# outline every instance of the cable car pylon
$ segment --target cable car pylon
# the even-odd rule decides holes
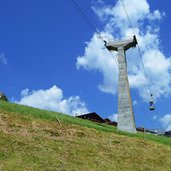
[[[118,82],[118,117],[117,121],[118,123],[117,127],[119,131],[123,131],[132,133],[136,133],[136,129],[134,115],[132,104],[132,99],[131,99],[129,83],[128,78],[127,67],[126,52],[129,48],[136,47],[137,43],[136,37],[134,35],[133,37],[128,39],[111,42],[105,42],[105,44],[106,48],[110,51],[117,51],[118,53],[118,67],[119,71]]]

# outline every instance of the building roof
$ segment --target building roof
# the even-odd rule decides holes
[[[141,132],[145,132],[145,128],[141,127],[137,127],[139,128],[136,128],[136,130]]]
[[[163,134],[166,136],[171,137],[171,131],[167,131]]]
[[[117,122],[113,121],[111,122],[106,123],[109,125],[116,126],[117,126]]]
[[[97,113],[93,112],[91,113],[85,114],[77,116],[76,117],[84,119],[88,119],[89,120],[101,123],[105,123],[105,120],[100,117]]]
[[[106,120],[104,121],[108,123],[111,122],[111,120],[107,118],[103,119]]]

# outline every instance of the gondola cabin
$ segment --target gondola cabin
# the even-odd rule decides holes
[[[154,102],[155,101],[151,99],[149,102],[149,106],[150,104],[149,109],[151,111],[155,110]]]

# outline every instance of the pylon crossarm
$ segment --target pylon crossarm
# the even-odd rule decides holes
[[[137,41],[135,36],[132,37],[132,38],[120,40],[121,41],[114,41],[108,42],[105,44],[106,48],[110,51],[118,51],[119,46],[120,47],[124,47],[124,49],[125,51],[132,47],[135,47],[137,45]]]

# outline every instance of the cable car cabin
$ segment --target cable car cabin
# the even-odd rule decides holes
[[[149,102],[150,107],[149,105],[149,110],[151,111],[155,110],[154,102],[155,101],[151,100]]]

